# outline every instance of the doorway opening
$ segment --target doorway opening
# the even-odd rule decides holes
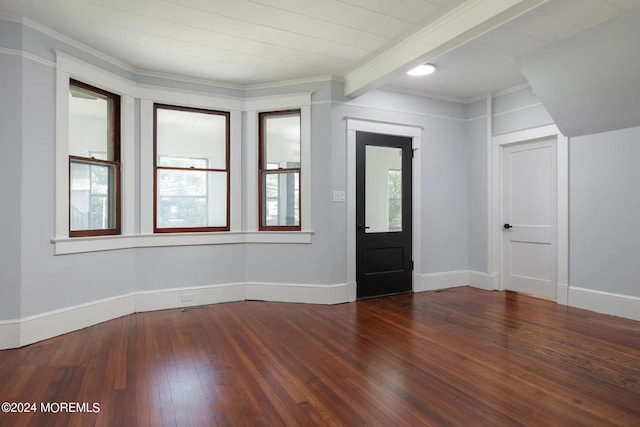
[[[511,290],[541,297],[555,299],[558,304],[567,304],[568,300],[568,139],[562,135],[555,125],[551,125],[492,137],[489,164],[490,176],[489,239],[488,243],[489,271],[498,279],[495,283],[496,290]]]
[[[411,214],[409,221],[411,226],[411,244],[409,248],[404,248],[403,259],[406,253],[411,254],[409,259],[413,264],[413,271],[410,270],[411,284],[410,291],[414,288],[416,277],[420,277],[421,267],[421,226],[420,222],[421,192],[421,163],[419,159],[422,136],[422,128],[418,126],[407,125],[367,120],[347,118],[347,184],[346,188],[347,218],[346,229],[347,251],[346,274],[349,287],[349,299],[354,300],[359,297],[357,287],[357,265],[358,265],[356,244],[358,236],[361,236],[362,230],[358,230],[358,225],[372,226],[358,221],[356,213],[357,201],[356,181],[357,169],[357,140],[356,135],[360,132],[396,137],[404,137],[411,142],[409,151],[414,153],[415,161],[411,163],[412,174],[404,180],[411,182],[411,205],[407,208]],[[399,173],[402,177],[402,172],[392,171],[387,174],[387,180],[396,180]],[[397,221],[387,225],[391,228],[398,227]],[[386,259],[381,252],[377,253],[378,258]],[[396,202],[392,199],[399,199],[392,196],[389,206]],[[374,233],[364,233],[373,235]]]
[[[412,290],[412,176],[412,139],[407,137],[363,132],[356,132],[356,263],[357,298],[363,298],[408,292]]]

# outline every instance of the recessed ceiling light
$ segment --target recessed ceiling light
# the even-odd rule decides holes
[[[408,71],[407,72],[408,75],[413,76],[422,76],[430,74],[434,72],[435,70],[435,66],[431,64],[422,64]]]

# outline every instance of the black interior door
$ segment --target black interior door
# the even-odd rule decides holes
[[[363,132],[357,132],[356,137],[356,253],[356,262],[357,298],[364,298],[412,291],[412,205],[411,200],[412,164],[412,138]]]

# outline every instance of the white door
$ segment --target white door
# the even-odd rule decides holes
[[[556,137],[547,139],[505,146],[503,150],[502,163],[503,184],[502,189],[502,217],[503,221],[502,236],[502,288],[515,291],[556,299],[556,262],[557,240],[556,222],[557,184]]]

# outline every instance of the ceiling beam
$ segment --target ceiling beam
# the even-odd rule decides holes
[[[389,82],[402,73],[419,64],[431,61],[443,54],[547,2],[549,0],[469,0],[458,7],[347,74],[345,78],[345,96],[354,97],[361,95],[372,89],[379,87]]]

